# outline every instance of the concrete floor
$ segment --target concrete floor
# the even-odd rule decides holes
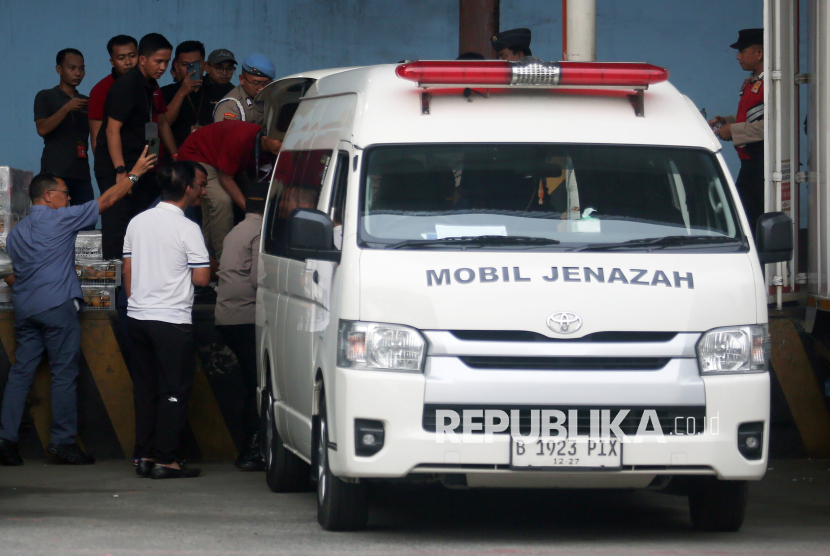
[[[686,498],[648,492],[447,490],[442,487],[402,486],[373,488],[369,530],[358,533],[326,533],[317,525],[314,493],[276,495],[267,490],[263,473],[242,473],[227,464],[203,464],[204,477],[188,480],[155,481],[136,477],[129,462],[104,461],[88,468],[30,462],[19,468],[0,467],[0,555],[232,555],[287,554],[468,555],[473,554],[638,555],[811,555],[830,554],[830,460],[781,460],[771,462],[765,480],[751,485],[748,518],[739,534],[700,534],[690,529]]]

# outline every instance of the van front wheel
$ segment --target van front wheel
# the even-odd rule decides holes
[[[278,433],[274,411],[274,399],[269,389],[263,396],[264,407],[261,412],[264,416],[265,440],[266,483],[271,490],[278,493],[307,491],[309,487],[310,473],[310,466],[285,447]]]
[[[327,418],[324,394],[321,394],[321,399],[317,453],[317,467],[316,471],[318,500],[317,501],[317,518],[320,525],[328,531],[348,531],[365,529],[368,519],[368,507],[365,483],[350,483],[342,480],[331,473],[328,463],[328,433]]]
[[[694,477],[689,484],[689,505],[692,523],[695,529],[703,531],[728,532],[734,532],[739,530],[744,520],[747,499],[748,487],[748,481],[739,481],[719,480],[715,477]]]

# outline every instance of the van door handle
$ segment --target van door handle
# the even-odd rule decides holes
[[[319,284],[319,274],[317,270],[314,270],[312,277],[312,279],[315,284]]]

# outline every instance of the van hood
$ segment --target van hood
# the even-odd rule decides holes
[[[424,330],[517,330],[535,332],[553,338],[577,338],[597,332],[636,331],[700,332],[720,326],[753,324],[758,322],[755,284],[751,257],[747,253],[705,254],[696,253],[668,254],[639,252],[613,253],[574,253],[479,251],[422,251],[366,249],[362,251],[360,261],[360,320],[403,324]],[[563,312],[578,316],[582,326],[565,334],[548,326],[549,316]]]

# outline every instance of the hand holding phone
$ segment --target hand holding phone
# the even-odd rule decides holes
[[[201,79],[200,71],[201,67],[200,62],[187,62],[186,65],[186,72],[189,80],[193,81],[197,81]]]

